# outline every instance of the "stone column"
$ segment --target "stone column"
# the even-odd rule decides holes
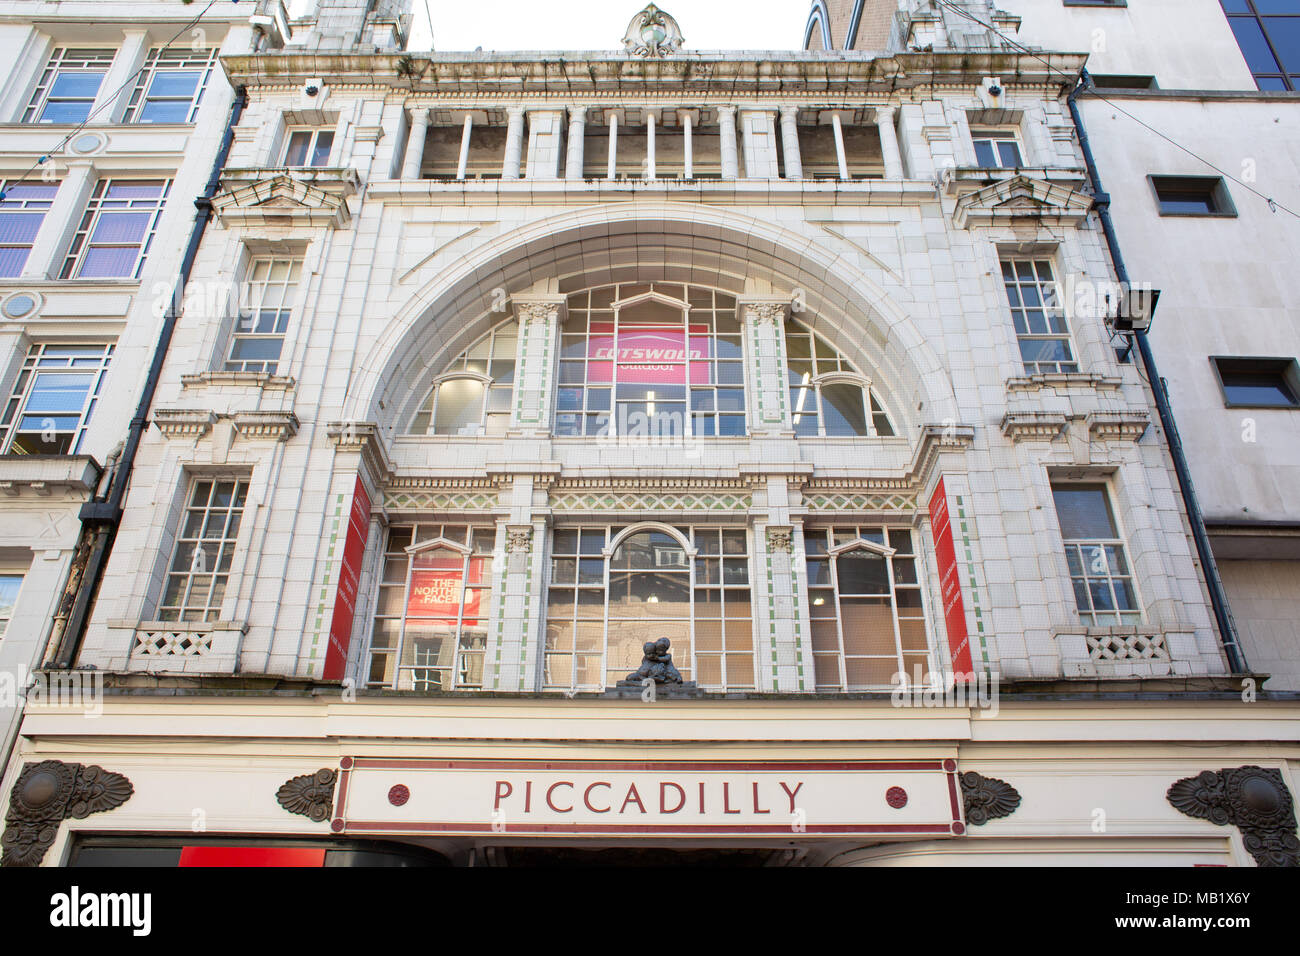
[[[521,106],[508,108],[508,124],[502,175],[503,180],[519,180],[524,140],[524,131],[525,109]]]
[[[734,180],[739,177],[735,118],[736,120],[736,107],[725,106],[718,109],[720,132],[721,177],[725,180]]]
[[[512,302],[519,325],[516,367],[516,381],[511,420],[511,430],[523,434],[546,435],[551,427],[551,393],[554,376],[556,347],[561,310],[565,302],[565,296],[556,294],[533,294],[512,296]]]
[[[616,178],[617,168],[617,152],[618,112],[610,112],[608,120],[609,135],[608,140],[607,179],[612,181]]]
[[[791,487],[791,476],[770,474],[758,479],[763,482],[768,509],[766,516],[756,516],[753,535],[754,563],[755,652],[758,665],[758,690],[768,692],[795,693],[815,691],[815,683],[806,584],[804,549],[801,522],[791,518],[791,498],[797,491]]]
[[[802,180],[802,169],[797,127],[797,107],[787,107],[780,110],[781,136],[785,170],[785,180]]]
[[[783,326],[789,304],[787,300],[773,297],[756,297],[742,296],[738,302],[749,341],[750,381],[749,426],[751,435],[791,433]]]
[[[567,145],[565,175],[566,180],[582,180],[584,176],[584,160],[586,107],[575,106],[569,108],[570,119]]]
[[[693,178],[693,143],[692,139],[693,129],[693,117],[690,110],[678,110],[678,117],[683,129],[684,139],[684,179],[689,180]]]
[[[430,121],[430,110],[426,108],[412,109],[411,128],[407,143],[402,170],[402,180],[419,179],[420,175],[428,128]]]
[[[472,113],[467,112],[464,121],[461,144],[458,159],[457,172],[456,176],[457,180],[465,180],[467,173],[467,168],[471,139],[473,120]]]
[[[127,29],[123,33],[123,38],[110,67],[104,76],[92,107],[92,123],[121,123],[136,85],[136,74],[143,66],[149,50],[149,36],[146,30]]]
[[[656,179],[655,134],[656,123],[654,111],[648,110],[646,114],[647,145],[645,179],[652,181]]]
[[[545,493],[545,482],[539,487],[535,474],[498,475],[502,485],[498,503],[507,507],[510,514],[498,519],[492,571],[492,607],[487,611],[488,633],[485,648],[483,689],[522,692],[537,690],[538,663],[542,652],[545,625],[544,560],[548,531],[547,518],[534,512],[534,494]]]
[[[68,163],[62,172],[61,181],[50,209],[46,211],[23,269],[22,277],[26,279],[40,279],[58,277],[62,266],[62,256],[71,240],[75,224],[83,214],[95,180],[95,170],[90,160],[77,160]],[[46,165],[58,163],[59,159],[51,158]],[[61,172],[54,166],[55,173]]]
[[[884,177],[889,180],[900,180],[904,178],[904,172],[896,130],[894,125],[895,107],[879,107],[876,111],[876,122],[880,139],[885,169]]]
[[[849,179],[846,154],[844,144],[841,119],[838,112],[833,112],[832,117],[832,126],[840,179],[845,180]]]

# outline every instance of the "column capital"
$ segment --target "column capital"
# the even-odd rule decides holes
[[[716,108],[719,118],[725,116],[729,118],[734,119],[737,112],[737,107],[733,106],[720,106]]]
[[[571,123],[576,123],[585,124],[587,117],[588,107],[584,105],[574,105],[567,108],[569,119]]]
[[[877,122],[888,119],[892,119],[897,114],[897,107],[893,105],[884,105],[875,107],[875,114]]]
[[[413,121],[423,121],[427,123],[431,117],[431,107],[421,105],[417,106],[413,105],[408,107]]]
[[[779,108],[779,111],[782,122],[797,122],[797,118],[799,109],[797,106],[784,106]]]
[[[508,119],[522,118],[527,111],[527,107],[523,105],[514,105],[506,107],[506,111]]]
[[[760,323],[770,321],[776,323],[783,321],[791,303],[790,297],[772,296],[742,296],[737,299],[737,303],[744,311],[747,317],[751,316]]]

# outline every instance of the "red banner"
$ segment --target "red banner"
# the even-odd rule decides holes
[[[464,623],[477,627],[482,592],[474,586],[481,583],[483,559],[475,556],[469,560],[468,581],[464,580],[462,568],[465,560],[460,555],[450,556],[418,556],[412,569],[407,611],[408,618],[441,619],[453,625],[456,620],[464,589]]]
[[[929,504],[940,583],[943,610],[953,669],[959,681],[974,680],[972,658],[964,608],[959,571],[943,479],[941,478]]]
[[[326,849],[320,848],[212,846],[188,846],[182,848],[178,865],[182,867],[324,867]]]
[[[338,582],[334,612],[332,619],[323,675],[325,680],[342,680],[345,672],[354,616],[360,570],[369,530],[371,503],[359,475],[356,480]]]

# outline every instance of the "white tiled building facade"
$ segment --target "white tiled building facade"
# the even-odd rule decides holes
[[[406,54],[402,3],[321,2],[319,19],[258,26],[266,47],[223,51],[228,82],[247,94],[138,453],[119,531],[75,662],[104,673],[109,692],[93,727],[53,704],[30,704],[4,781],[17,821],[5,834],[11,861],[75,864],[131,847],[186,853],[212,839],[315,838],[321,847],[435,853],[454,861],[506,861],[539,846],[742,848],[781,863],[1271,862],[1290,854],[1294,825],[1239,830],[1198,819],[1169,787],[1203,771],[1252,765],[1280,795],[1294,781],[1295,702],[1242,697],[1223,654],[1150,391],[1097,314],[1065,314],[1050,298],[1056,281],[1110,282],[1112,271],[1065,98],[1086,59],[1082,53],[1025,54],[994,42],[889,54],[701,53],[681,48],[677,22],[647,7],[620,53]],[[122,775],[132,790],[39,846],[22,820],[43,761]],[[999,704],[899,697],[899,680],[956,673],[1001,681]],[[692,691],[615,690],[660,636]]]

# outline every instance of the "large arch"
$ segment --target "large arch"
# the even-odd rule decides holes
[[[693,204],[664,202],[580,207],[491,238],[458,257],[411,296],[360,362],[344,407],[347,420],[375,420],[389,437],[409,417],[441,364],[503,318],[500,297],[528,292],[541,280],[557,280],[560,292],[613,282],[664,280],[709,285],[740,295],[747,291],[747,279],[786,297],[801,289],[806,312],[797,317],[850,357],[890,396],[900,434],[913,435],[922,423],[959,419],[952,383],[937,354],[910,318],[884,290],[835,251],[778,225],[732,211]]]
[[[806,27],[803,47],[805,51],[813,50],[812,41],[815,30],[822,43],[820,51],[835,51],[830,29],[830,17],[824,0],[814,0]]]

